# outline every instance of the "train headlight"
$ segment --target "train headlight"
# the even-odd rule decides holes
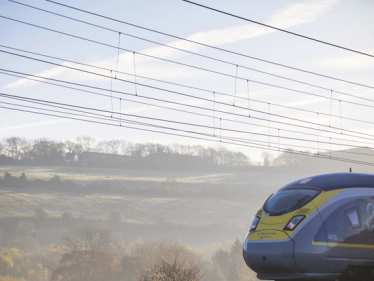
[[[288,231],[292,231],[304,220],[305,216],[303,215],[299,215],[292,217],[285,227],[284,226],[284,230]]]
[[[250,232],[255,231],[260,221],[260,217],[256,215],[254,218],[250,227]]]

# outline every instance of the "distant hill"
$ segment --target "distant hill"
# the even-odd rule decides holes
[[[348,172],[351,168],[353,172],[374,173],[374,151],[368,148],[356,148],[347,150],[335,151],[330,154],[320,154],[320,156],[327,158],[325,159],[292,154],[283,154],[274,160],[274,165],[280,167],[285,167],[290,168],[290,172],[293,174],[303,173],[307,172],[311,174],[334,172]],[[342,161],[332,160],[328,158],[338,158]],[[362,162],[361,164],[351,163],[352,162]],[[364,163],[370,164],[368,166]]]

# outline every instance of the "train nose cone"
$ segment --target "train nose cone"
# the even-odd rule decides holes
[[[255,241],[247,239],[244,243],[243,250],[243,256],[246,263],[249,267],[261,276],[261,274],[275,274],[290,273],[295,271],[294,248],[294,244],[292,240],[270,241]]]

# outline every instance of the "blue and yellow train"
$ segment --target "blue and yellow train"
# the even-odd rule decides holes
[[[359,281],[373,280],[374,266],[374,175],[350,173],[338,173],[309,177],[290,183],[268,198],[261,209],[257,212],[243,246],[243,254],[245,261],[250,268],[256,272],[259,279],[266,280],[351,280]]]

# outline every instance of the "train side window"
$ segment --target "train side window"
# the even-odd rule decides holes
[[[361,226],[360,216],[358,211],[357,208],[352,208],[345,211],[346,216],[348,219],[353,229],[354,228],[360,228]]]
[[[363,224],[361,212],[361,207],[359,201],[355,201],[339,207],[332,213],[329,216],[324,222],[323,226],[317,234],[315,238],[317,241],[321,241],[342,242],[353,239],[356,239],[356,234],[360,232]]]
[[[364,209],[364,217],[362,221],[363,225],[365,225],[368,230],[372,232],[374,232],[374,204],[373,199],[370,199],[367,203]]]

